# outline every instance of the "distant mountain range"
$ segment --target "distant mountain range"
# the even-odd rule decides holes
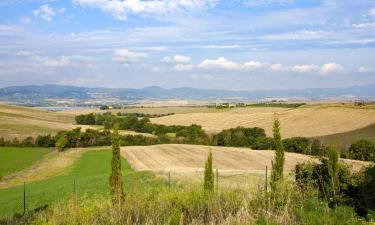
[[[73,99],[80,103],[88,100],[117,101],[115,100],[126,101],[157,100],[174,99],[199,100],[228,100],[226,101],[251,100],[280,99],[295,100],[310,100],[333,99],[362,99],[375,100],[375,83],[372,84],[340,88],[317,88],[301,89],[279,90],[264,90],[242,91],[217,90],[211,89],[199,89],[186,87],[169,89],[162,88],[157,86],[147,87],[139,89],[117,88],[94,88],[54,85],[41,85],[13,86],[0,88],[0,101],[12,102],[22,104],[43,104],[48,102],[66,99]]]

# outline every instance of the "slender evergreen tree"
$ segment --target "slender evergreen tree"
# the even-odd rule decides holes
[[[330,194],[332,197],[332,199],[335,203],[336,201],[336,194],[338,193],[339,189],[339,179],[338,175],[339,169],[339,153],[337,149],[332,146],[329,146],[327,149],[328,161],[328,172],[330,179],[330,188],[329,188],[331,193]]]
[[[204,182],[204,190],[207,191],[213,192],[214,190],[214,175],[212,167],[212,152],[210,151],[208,155],[207,161],[206,161],[205,165]]]
[[[273,126],[273,135],[275,146],[275,157],[272,166],[271,178],[270,183],[272,190],[274,190],[277,188],[277,184],[283,179],[283,170],[285,159],[284,153],[284,149],[280,132],[280,122],[278,119],[274,119]]]
[[[121,168],[120,144],[120,140],[117,126],[115,126],[112,136],[112,156],[111,167],[112,169],[111,174],[109,180],[110,188],[110,192],[112,199],[113,206],[114,205],[120,205],[123,203],[124,199],[124,194],[122,177]]]

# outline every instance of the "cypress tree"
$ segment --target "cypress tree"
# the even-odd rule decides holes
[[[122,179],[121,166],[120,145],[120,140],[118,132],[117,126],[115,126],[112,136],[112,149],[111,174],[109,180],[110,188],[110,192],[112,199],[112,203],[114,206],[117,205],[121,205],[124,200],[123,182]]]
[[[328,161],[328,172],[330,180],[330,184],[329,184],[331,195],[334,202],[336,202],[336,195],[339,190],[339,179],[338,175],[339,169],[339,161],[338,163],[339,158],[339,154],[338,150],[331,146],[330,145],[327,149]]]
[[[280,131],[280,122],[278,119],[274,119],[273,126],[273,135],[275,146],[275,157],[272,166],[271,178],[270,183],[272,190],[275,190],[277,185],[283,178],[283,169],[285,160],[283,143],[282,142]]]
[[[204,182],[204,190],[207,191],[213,192],[214,188],[214,174],[212,168],[212,152],[210,151],[208,155],[207,161],[206,161],[205,165]]]

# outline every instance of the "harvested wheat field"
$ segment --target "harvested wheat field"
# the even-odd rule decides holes
[[[61,130],[66,130],[75,128],[78,125],[74,125],[74,116],[72,115],[41,110],[36,109],[28,107],[23,107],[7,105],[0,105],[0,136],[9,139],[17,138],[21,139],[30,136],[35,136],[43,134],[53,134]],[[89,126],[79,125],[84,129]]]
[[[203,171],[204,166],[209,150],[211,150],[213,155],[213,167],[219,169],[220,173],[232,174],[243,173],[263,173],[266,167],[271,168],[271,161],[274,157],[274,151],[266,150],[252,150],[243,148],[208,146],[192,145],[167,144],[165,145],[141,146],[121,147],[121,153],[135,170],[141,171],[146,170],[163,173],[167,172],[182,173],[196,172]],[[293,171],[297,163],[308,162],[318,162],[318,159],[306,155],[294,153],[286,153],[284,171],[287,173]],[[360,161],[341,159],[346,163],[352,165],[354,170],[358,170],[369,163]]]
[[[286,138],[296,136],[314,137],[338,133],[346,132],[365,127],[375,123],[375,109],[366,109],[345,107],[318,105],[308,105],[310,106],[300,107],[295,109],[275,108],[239,108],[230,110],[225,112],[209,113],[201,113],[177,114],[165,117],[150,119],[154,123],[169,125],[181,125],[200,124],[207,132],[219,132],[224,129],[233,128],[238,126],[249,127],[260,127],[266,130],[267,135],[271,135],[273,118],[277,117],[280,119],[282,127],[282,136]]]

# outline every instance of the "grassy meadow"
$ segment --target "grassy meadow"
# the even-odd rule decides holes
[[[29,148],[7,147],[0,147],[0,178],[12,173],[23,170],[32,165],[43,158],[44,156],[52,151],[52,149],[42,148]]]

